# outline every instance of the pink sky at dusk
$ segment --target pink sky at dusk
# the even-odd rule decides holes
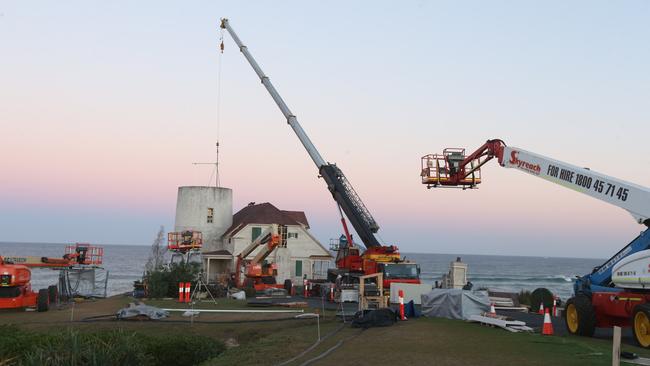
[[[191,5],[77,3],[67,5],[10,3],[0,6],[1,81],[0,94],[0,172],[1,241],[82,241],[148,245],[160,224],[172,229],[178,185],[207,185],[211,168],[191,164],[214,160],[218,36],[217,19],[226,15],[327,160],[340,165],[381,226],[380,237],[407,252],[430,252],[605,257],[614,253],[643,229],[625,211],[490,163],[483,170],[484,182],[479,190],[428,190],[419,183],[420,156],[450,147],[478,148],[487,138],[500,137],[510,144],[650,187],[650,159],[647,153],[650,50],[639,46],[648,40],[650,7],[642,1],[625,10],[606,3],[569,7],[559,2],[542,5],[423,3],[385,4],[374,6],[288,3],[250,7],[198,3]],[[306,211],[315,235],[325,243],[340,232],[336,208],[312,162],[233,42],[226,35],[226,51],[222,57],[221,184],[233,189],[236,210],[251,201],[272,203],[283,209]],[[80,216],[88,229],[77,239]]]

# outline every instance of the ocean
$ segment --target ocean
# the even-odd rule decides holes
[[[572,285],[574,278],[591,272],[594,267],[604,263],[605,259],[537,257],[447,254],[401,253],[408,259],[420,263],[422,283],[432,284],[448,271],[450,263],[460,256],[463,262],[468,264],[468,277],[477,289],[483,287],[498,291],[518,292],[523,289],[532,290],[539,287],[545,287],[565,300],[572,295]],[[133,282],[141,278],[151,247],[144,245],[104,245],[104,268],[109,272],[108,291],[109,296],[131,291]],[[19,255],[34,256],[61,257],[64,252],[65,244],[36,243],[14,243],[0,242],[0,255],[7,256]],[[32,286],[35,290],[58,282],[58,271],[49,269],[33,269],[32,274]]]

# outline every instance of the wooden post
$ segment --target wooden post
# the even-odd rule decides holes
[[[613,328],[613,338],[612,361],[612,366],[620,366],[620,356],[621,334],[621,327],[615,326]]]

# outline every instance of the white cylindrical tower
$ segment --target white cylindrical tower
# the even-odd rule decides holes
[[[193,230],[202,232],[203,238],[203,252],[225,249],[221,237],[231,225],[233,216],[232,209],[232,190],[228,188],[200,186],[186,186],[178,188],[175,222],[175,231]]]

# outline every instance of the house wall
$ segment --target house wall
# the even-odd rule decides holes
[[[329,252],[324,248],[320,244],[315,238],[308,234],[307,230],[303,227],[298,225],[287,225],[288,236],[287,241],[287,249],[279,248],[267,257],[267,261],[272,262],[276,262],[279,266],[288,264],[288,268],[284,267],[278,268],[278,275],[276,279],[280,283],[287,279],[291,279],[295,283],[301,284],[304,274],[309,278],[314,278],[313,266],[316,260],[309,257],[316,256],[330,256]],[[235,257],[242,252],[244,248],[252,242],[252,227],[261,227],[263,231],[270,226],[267,224],[249,224],[236,233],[234,237],[230,238],[230,243],[225,244]],[[297,260],[301,262],[301,273],[296,273],[297,268],[296,264]],[[251,260],[259,251],[259,248],[246,258]],[[290,237],[292,233],[298,233],[298,238]],[[277,260],[276,255],[284,257],[283,260]]]

